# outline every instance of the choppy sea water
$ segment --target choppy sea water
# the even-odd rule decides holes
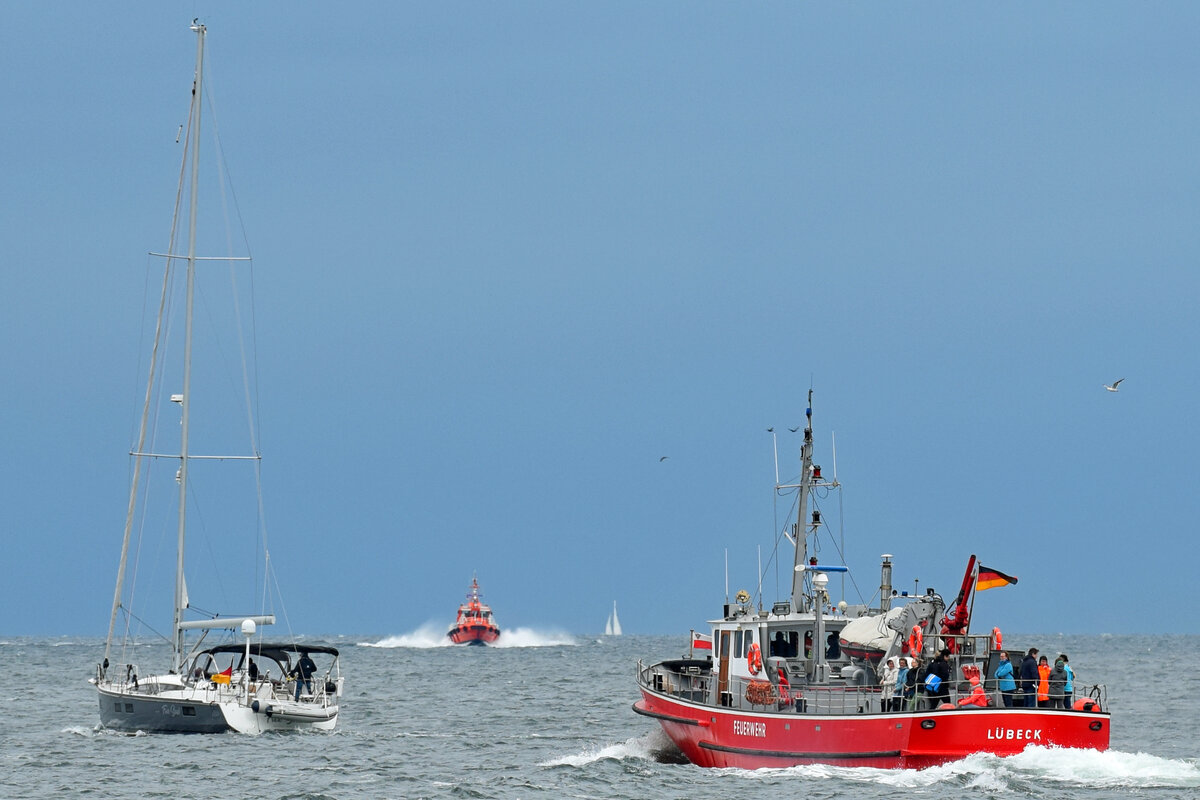
[[[441,631],[425,629],[407,633],[320,639],[339,647],[348,684],[338,728],[334,733],[182,736],[116,734],[99,729],[95,691],[86,681],[102,654],[103,642],[89,639],[0,639],[0,697],[7,712],[0,730],[0,797],[5,798],[624,798],[868,798],[975,796],[991,798],[1200,798],[1200,671],[1200,636],[1006,636],[1007,645],[1068,653],[1080,684],[1106,683],[1114,714],[1112,749],[1104,753],[1034,748],[1010,759],[976,756],[955,764],[918,771],[813,766],[753,772],[701,769],[679,761],[655,723],[632,713],[635,661],[680,656],[686,637],[585,636],[517,629],[508,634],[504,648],[442,647]],[[143,669],[166,662],[165,647],[145,646],[136,657]]]

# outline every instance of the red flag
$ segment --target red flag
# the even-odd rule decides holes
[[[692,631],[691,647],[694,649],[703,649],[712,650],[712,637],[698,632]]]

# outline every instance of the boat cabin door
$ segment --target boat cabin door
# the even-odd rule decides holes
[[[729,661],[731,632],[723,629],[719,634],[719,655],[718,694],[717,702],[720,706],[732,706],[732,698],[729,692]]]

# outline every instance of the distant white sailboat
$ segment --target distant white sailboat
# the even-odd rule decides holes
[[[613,606],[613,610],[606,622],[605,631],[605,635],[619,636],[622,635],[621,625],[617,613],[616,602],[614,601]]]

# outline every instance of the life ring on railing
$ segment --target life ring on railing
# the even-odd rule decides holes
[[[748,669],[752,675],[757,675],[762,669],[763,664],[762,659],[761,650],[758,644],[754,643],[750,647],[747,654]]]
[[[908,645],[910,654],[919,654],[923,647],[923,635],[920,626],[914,625],[911,630],[908,640]]]
[[[1001,650],[1003,646],[1003,639],[1001,631],[998,627],[994,627],[992,633],[992,649],[997,650]]]

